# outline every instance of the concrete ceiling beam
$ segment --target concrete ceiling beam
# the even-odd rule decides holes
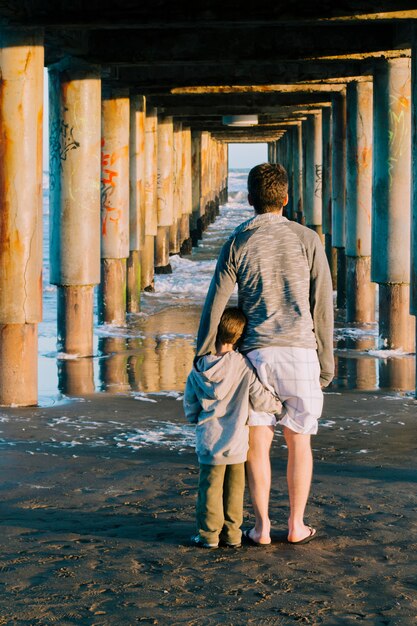
[[[110,32],[106,30],[96,30],[88,32],[89,46],[88,61],[113,65],[121,64],[146,65],[154,63],[181,64],[192,59],[194,63],[234,61],[252,61],[293,59],[322,58],[356,54],[360,55],[411,46],[411,29],[394,22],[357,23],[353,21],[342,24],[317,24],[305,26],[299,24],[280,30],[275,26],[242,26],[231,35],[229,26],[209,30],[197,29],[193,26],[185,29],[164,29],[136,30],[114,29]]]
[[[261,62],[254,63],[242,61],[238,63],[205,64],[196,66],[189,61],[179,66],[174,67],[167,65],[156,64],[152,66],[139,68],[121,66],[103,69],[103,77],[135,88],[144,92],[164,93],[172,88],[209,86],[236,85],[265,85],[272,82],[283,84],[295,84],[301,82],[339,80],[355,78],[360,78],[364,74],[369,74],[371,70],[369,61],[347,60],[341,62],[336,60],[326,61],[313,61],[297,62],[291,61],[275,63],[266,58]]]
[[[220,115],[254,113],[274,114],[279,106],[313,104],[317,107],[323,103],[327,104],[332,101],[333,92],[322,92],[318,94],[312,93],[272,93],[258,93],[241,95],[237,94],[218,94],[152,97],[148,99],[149,104],[164,110],[165,114],[180,115]]]
[[[310,24],[319,21],[335,23],[345,23],[363,21],[402,21],[416,18],[417,11],[408,3],[401,3],[403,8],[399,8],[397,0],[379,0],[377,11],[372,0],[347,3],[307,3],[303,0],[248,5],[236,18],[236,2],[232,0],[214,0],[198,3],[192,0],[184,0],[180,3],[168,3],[164,0],[154,0],[151,4],[128,0],[116,3],[103,0],[72,0],[71,3],[55,2],[44,0],[25,0],[25,2],[9,1],[1,2],[0,17],[3,25],[47,26],[51,28],[91,28],[97,25],[104,29],[112,29],[116,21],[119,28],[130,29],[167,27],[172,28],[182,27],[191,23],[196,27],[212,28],[220,24],[230,27],[251,24],[260,25],[274,22],[279,25],[290,25],[294,23]]]

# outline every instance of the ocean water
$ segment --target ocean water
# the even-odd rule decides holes
[[[79,359],[58,352],[56,344],[56,287],[49,284],[49,214],[47,178],[44,187],[44,227],[43,280],[44,316],[39,328],[39,389],[40,403],[45,405],[65,400],[67,396],[80,396],[93,392],[120,393],[133,393],[137,399],[146,399],[148,394],[182,392],[194,357],[195,339],[201,307],[207,292],[221,246],[236,226],[253,215],[253,211],[247,203],[246,185],[248,170],[230,170],[228,184],[228,202],[220,208],[220,214],[215,223],[211,224],[191,256],[182,258],[177,255],[171,257],[172,274],[155,276],[155,292],[143,294],[141,314],[129,315],[125,326],[98,325],[96,310],[94,328],[94,357]],[[410,394],[414,388],[415,374],[415,358],[400,351],[380,351],[377,324],[347,325],[339,312],[336,316],[335,343],[336,376],[330,390],[351,389],[376,390],[380,388]]]

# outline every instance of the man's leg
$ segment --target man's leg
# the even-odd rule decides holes
[[[269,454],[274,432],[274,426],[253,426],[249,428],[249,448],[246,467],[247,467],[248,484],[255,515],[255,526],[250,535],[253,540],[259,543],[269,544],[271,540],[270,535],[269,502],[271,483],[271,467]]]
[[[304,514],[309,494],[312,479],[313,461],[311,447],[311,436],[295,432],[284,426],[284,434],[288,450],[287,478],[290,507],[290,516],[288,522],[289,531],[288,534],[288,540],[292,542],[296,542],[308,537],[311,533],[310,529],[304,523]]]

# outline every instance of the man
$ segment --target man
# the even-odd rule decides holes
[[[197,355],[213,352],[218,322],[237,282],[239,306],[249,320],[241,350],[252,361],[262,382],[279,396],[284,408],[280,418],[288,450],[287,477],[290,507],[288,523],[288,542],[305,543],[315,537],[317,531],[303,522],[312,478],[311,434],[316,434],[323,403],[322,389],[332,381],[334,369],[333,350],[333,305],[331,276],[321,240],[315,232],[284,217],[281,212],[288,201],[288,176],[282,165],[265,163],[251,169],[248,179],[248,201],[255,211],[255,216],[238,227],[222,248],[202,313],[197,340]],[[276,420],[273,414],[251,412],[249,417],[250,447],[247,464],[248,480],[255,516],[255,527],[246,533],[247,539],[258,546],[270,544],[269,496],[271,483],[270,451]]]

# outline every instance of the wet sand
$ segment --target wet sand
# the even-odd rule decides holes
[[[197,474],[192,427],[185,426],[178,395],[98,394],[46,408],[0,409],[1,491],[0,624],[39,625],[129,625],[139,623],[179,625],[262,625],[323,624],[333,626],[353,624],[411,626],[417,617],[416,506],[416,432],[417,402],[410,397],[359,391],[327,392],[319,436],[314,439],[315,473],[308,510],[308,522],[318,528],[318,539],[302,547],[285,544],[287,507],[284,440],[277,430],[272,454],[273,482],[271,509],[274,531],[272,547],[206,551],[188,545],[192,533]],[[245,508],[245,526],[249,527],[253,519],[248,499]]]

